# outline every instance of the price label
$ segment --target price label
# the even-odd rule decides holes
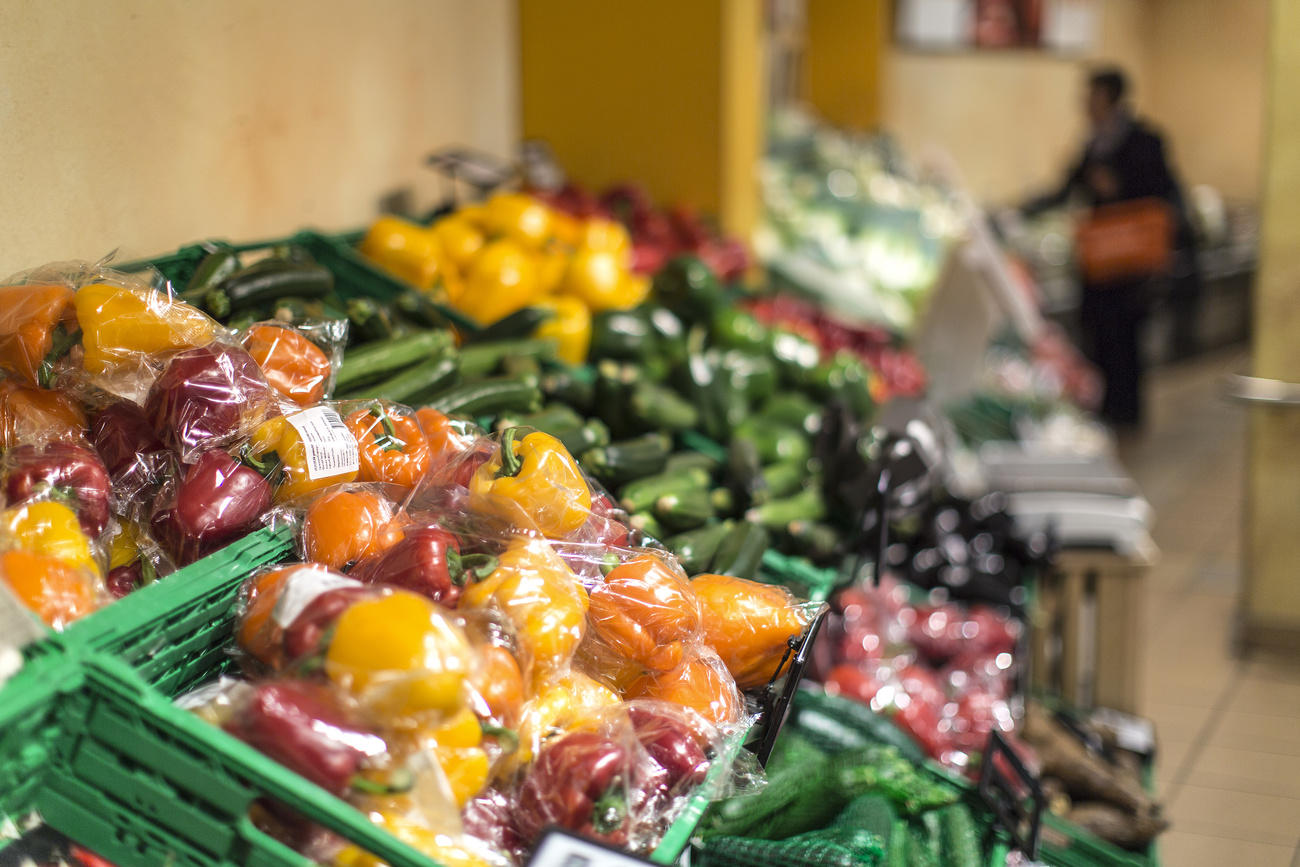
[[[526,867],[639,867],[653,862],[605,845],[579,837],[558,829],[553,829],[545,833]]]
[[[355,438],[337,412],[330,407],[318,406],[287,416],[286,421],[293,426],[302,439],[306,453],[308,479],[315,480],[359,471],[359,449]]]
[[[317,597],[331,590],[343,587],[360,586],[360,582],[350,578],[303,566],[287,576],[272,612],[272,620],[278,626],[287,629],[304,609]]]

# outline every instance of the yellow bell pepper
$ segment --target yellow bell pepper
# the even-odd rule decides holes
[[[490,760],[482,745],[483,729],[478,717],[467,708],[455,714],[441,725],[427,733],[428,744],[444,773],[457,806],[463,808],[467,802],[485,788],[489,779]]]
[[[447,713],[459,710],[463,703],[462,687],[471,666],[471,649],[465,634],[438,605],[423,597],[400,589],[387,596],[355,602],[338,618],[325,655],[324,670],[329,679],[351,692],[373,714],[386,717],[400,725],[403,718],[431,711]]]
[[[382,216],[371,225],[358,247],[361,253],[381,268],[422,289],[430,289],[436,284],[441,273],[442,253],[437,237],[424,227],[396,216]]]
[[[587,359],[592,333],[592,313],[581,300],[566,295],[541,299],[535,306],[552,311],[553,317],[538,327],[535,332],[535,337],[556,339],[558,349],[558,355],[561,360],[573,364],[583,364]]]
[[[554,242],[538,253],[535,258],[537,271],[538,291],[538,296],[545,296],[555,292],[559,289],[568,267],[571,251]]]
[[[102,576],[102,571],[92,552],[89,540],[82,531],[76,511],[55,501],[41,501],[9,508],[0,514],[0,524],[12,537],[14,548],[53,558],[71,566],[87,568]]]
[[[299,432],[286,416],[274,416],[257,427],[249,441],[246,458],[264,475],[275,469],[280,477],[275,489],[275,503],[283,503],[330,486],[354,481],[358,475],[357,470],[311,478],[308,467],[306,447]]]
[[[218,329],[217,323],[198,309],[155,290],[126,287],[100,283],[84,286],[75,294],[74,305],[82,335],[84,369],[93,374],[100,374],[124,362],[136,362],[141,355],[184,349],[204,345],[212,341]]]
[[[517,193],[500,193],[491,197],[485,204],[484,221],[489,233],[506,237],[528,249],[537,250],[553,235],[552,211],[545,203],[529,195]]]
[[[563,537],[575,531],[587,521],[591,506],[590,488],[576,462],[558,439],[544,432],[534,432],[521,436],[522,428],[508,428],[501,435],[500,445],[494,456],[478,468],[470,480],[468,504],[471,511],[500,519],[518,530],[535,530],[548,537]]]
[[[451,835],[431,829],[404,816],[372,813],[370,817],[401,841],[427,856],[442,867],[489,867],[488,862],[462,845],[461,841]],[[387,862],[355,845],[348,845],[336,853],[332,860],[333,867],[389,867]]]
[[[131,521],[122,521],[116,533],[109,541],[109,563],[108,567],[110,571],[132,564],[140,558],[140,552],[139,545],[142,533],[139,525]]]
[[[594,217],[583,222],[579,245],[590,250],[605,251],[625,256],[632,250],[632,243],[626,228],[617,221],[601,217]]]
[[[566,563],[544,539],[521,536],[514,540],[498,558],[498,566],[487,578],[466,588],[461,596],[460,607],[474,609],[497,608],[513,624],[523,660],[531,665],[534,679],[563,667],[572,657],[584,635],[589,602],[586,592]]]
[[[466,268],[460,295],[450,300],[457,309],[484,325],[490,324],[530,304],[540,296],[541,285],[538,279],[538,263],[533,254],[513,240],[503,239],[488,243]]]
[[[559,288],[560,293],[580,298],[593,311],[632,307],[644,301],[649,291],[649,278],[631,273],[627,268],[628,258],[626,254],[600,249],[582,248],[573,256]]]
[[[515,763],[525,764],[532,761],[548,740],[581,728],[600,711],[620,703],[619,695],[586,675],[574,669],[543,684],[536,696],[524,704],[519,729],[519,748],[514,758]]]
[[[485,243],[484,233],[459,213],[453,213],[437,221],[430,230],[440,246],[447,260],[458,268],[464,268],[479,254]]]

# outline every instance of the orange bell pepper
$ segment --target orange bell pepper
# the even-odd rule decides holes
[[[451,418],[437,410],[427,407],[417,410],[416,416],[424,433],[429,446],[431,467],[436,469],[444,465],[457,456],[471,448],[476,438],[475,432],[476,427],[473,423]]]
[[[644,554],[617,566],[590,593],[589,619],[594,631],[614,652],[635,661],[652,670],[663,671],[674,669],[681,663],[686,643],[699,636],[701,624],[699,604],[689,582],[683,574],[654,554]]]
[[[256,325],[248,330],[243,341],[244,347],[259,365],[269,384],[282,395],[302,407],[310,407],[319,402],[323,397],[332,372],[330,360],[324,351],[304,335],[291,328],[269,325]]]
[[[706,641],[715,648],[742,689],[764,686],[776,672],[792,638],[798,638],[812,619],[808,607],[800,605],[794,596],[781,587],[725,575],[701,574],[692,579],[691,584],[700,603]]]
[[[633,683],[624,694],[625,699],[645,698],[672,702],[694,710],[718,726],[736,722],[740,716],[743,704],[735,682],[718,656],[705,650],[686,657],[678,666],[668,671],[647,673]]]
[[[430,447],[419,422],[414,416],[394,414],[388,407],[377,403],[372,408],[356,410],[347,417],[346,424],[358,441],[360,453],[360,472],[358,478],[360,482],[388,482],[412,489],[430,468]]]
[[[7,449],[30,437],[39,436],[54,439],[66,439],[84,436],[87,431],[87,419],[81,408],[73,399],[63,392],[22,385],[11,379],[0,380],[0,448]]]
[[[39,616],[41,620],[51,627],[60,628],[74,620],[92,612],[98,607],[95,576],[90,571],[53,556],[14,548],[0,555],[0,574],[18,599]]]
[[[499,645],[488,644],[479,646],[479,666],[470,678],[470,683],[478,697],[482,700],[483,707],[476,707],[476,711],[482,716],[496,718],[508,725],[514,723],[524,700],[524,685],[521,669],[513,654],[506,648]]]
[[[45,363],[55,346],[56,341],[70,346],[76,332],[73,290],[66,286],[32,284],[0,287],[0,368],[18,377],[29,385],[48,385],[48,369]]]
[[[337,490],[325,493],[312,502],[305,514],[302,531],[304,554],[307,559],[341,570],[367,556],[387,550],[401,538],[401,528],[394,523],[394,508],[390,501],[374,492]]]

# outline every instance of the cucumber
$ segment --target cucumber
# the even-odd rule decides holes
[[[753,439],[738,436],[731,441],[728,448],[727,471],[729,481],[745,507],[758,504],[772,498],[768,495],[766,482],[762,474],[762,461]]]
[[[485,376],[493,372],[508,357],[527,356],[545,360],[554,359],[556,352],[556,342],[550,339],[532,338],[477,343],[460,349],[462,376],[468,379]]]
[[[341,399],[366,398],[375,398],[413,405],[419,403],[425,398],[445,390],[454,384],[458,377],[458,362],[454,353],[448,352],[407,368],[399,373],[374,385],[365,385],[341,395]]]
[[[566,404],[585,414],[590,414],[593,405],[594,389],[594,377],[581,375],[586,371],[571,368],[548,371],[542,378],[541,387],[547,398]]]
[[[811,475],[807,461],[792,460],[770,464],[762,469],[761,473],[769,499],[777,499],[787,497],[797,493],[809,480]]]
[[[336,391],[343,392],[352,390],[357,385],[382,378],[410,365],[420,362],[451,347],[453,340],[449,331],[424,331],[397,340],[369,343],[348,350],[340,367],[335,380]]]
[[[758,574],[763,555],[770,544],[770,535],[764,527],[747,521],[741,521],[736,523],[730,533],[721,540],[708,570],[713,573],[753,579]]]
[[[671,448],[671,441],[664,434],[650,433],[639,437],[613,442],[606,446],[589,450],[582,455],[581,463],[605,484],[614,486],[662,471]]]
[[[631,528],[655,540],[661,539],[665,535],[662,527],[652,513],[641,512],[630,515],[628,522]]]
[[[681,451],[670,456],[665,466],[664,472],[669,473],[681,472],[697,468],[711,474],[719,467],[720,461],[716,458],[703,452],[691,451]]]
[[[733,438],[749,439],[753,442],[764,465],[781,461],[808,460],[811,456],[811,446],[807,435],[797,429],[766,424],[750,419],[735,430]]]
[[[733,521],[727,520],[703,526],[699,528],[674,535],[664,540],[665,545],[674,553],[683,569],[691,575],[707,571],[720,543],[732,530],[735,525]]]
[[[679,532],[699,527],[715,516],[716,511],[710,491],[702,489],[691,489],[676,493],[666,494],[654,502],[653,513],[663,527],[670,530]]]
[[[527,338],[542,324],[554,317],[554,311],[543,307],[529,306],[508,315],[468,338],[467,344],[471,345]]]
[[[671,471],[667,469],[660,473],[635,480],[627,484],[619,491],[620,503],[628,512],[643,511],[652,507],[655,501],[666,495],[690,489],[707,489],[710,479],[709,474],[701,468],[695,467],[679,471]]]
[[[309,262],[290,261],[278,258],[267,258],[230,274],[203,295],[203,306],[213,315],[221,318],[248,307],[272,303],[282,296],[296,296],[306,298],[322,298],[334,290],[333,274],[322,266]]]
[[[772,395],[762,406],[756,416],[764,422],[798,429],[809,435],[816,435],[821,429],[822,407],[803,395],[795,392],[783,392]]]
[[[632,388],[628,401],[629,414],[632,420],[644,429],[661,430],[673,433],[697,428],[699,424],[699,412],[694,405],[672,389],[654,382],[642,382]]]
[[[786,525],[786,534],[792,546],[802,555],[816,562],[824,562],[834,557],[839,551],[840,534],[836,529],[826,524],[815,521],[795,520]]]
[[[768,502],[750,509],[745,516],[747,520],[771,529],[784,529],[793,521],[819,521],[826,517],[826,507],[818,486],[810,486],[793,496]]]
[[[446,415],[479,416],[493,416],[504,413],[530,412],[538,410],[541,404],[541,394],[536,384],[507,377],[501,377],[462,384],[445,391],[428,400],[426,405]]]

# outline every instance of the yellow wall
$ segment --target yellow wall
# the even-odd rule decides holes
[[[812,0],[806,7],[807,48],[804,59],[804,75],[807,99],[817,113],[836,126],[859,130],[870,130],[879,126],[881,109],[881,65],[879,59],[888,40],[889,18],[888,0]]]
[[[884,127],[897,135],[910,153],[938,145],[950,154],[976,195],[988,201],[1008,203],[1057,180],[1077,151],[1083,131],[1081,107],[1084,71],[1095,62],[1115,62],[1132,74],[1138,110],[1166,131],[1175,164],[1188,183],[1210,183],[1230,197],[1253,199],[1257,193],[1266,0],[1097,0],[1101,31],[1088,57],[1066,58],[1035,52],[936,54],[910,52],[891,45],[885,57]]]
[[[155,253],[203,237],[249,238],[287,233],[303,225],[356,226],[374,214],[381,194],[412,183],[426,201],[438,193],[431,173],[421,165],[425,153],[438,146],[461,142],[509,155],[515,143],[514,6],[509,0],[385,0],[379,3],[317,0],[191,2],[36,0],[0,5],[0,163],[4,168],[4,207],[0,211],[0,276],[49,260],[99,257],[120,246],[125,256]]]
[[[523,135],[546,140],[572,177],[594,189],[625,181],[641,182],[658,201],[684,202],[720,217],[727,228],[744,233],[753,222],[756,199],[755,166],[759,151],[762,101],[761,4],[756,0],[658,0],[654,2],[609,3],[604,0],[519,0],[521,98]]]

